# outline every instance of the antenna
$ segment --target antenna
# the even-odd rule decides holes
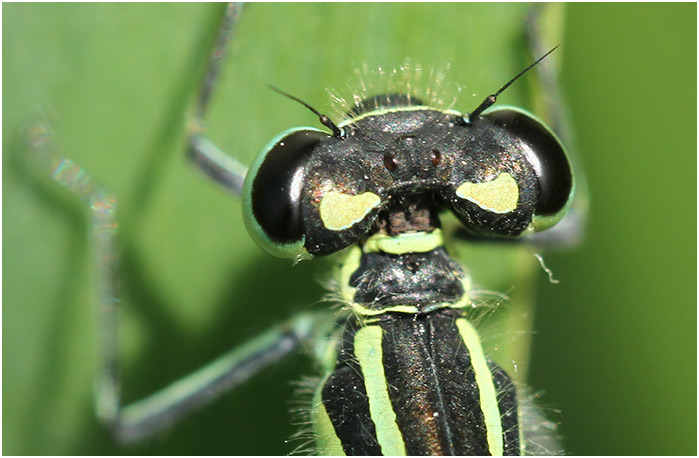
[[[495,103],[499,95],[506,90],[509,86],[539,63],[545,58],[559,47],[559,45],[557,45],[511,79],[495,93],[488,96],[474,111],[467,115],[467,123],[469,123],[476,119],[480,114]]]
[[[305,102],[296,97],[291,95],[272,85],[267,86],[274,91],[303,105],[304,106],[316,115],[317,115],[321,123],[332,130],[334,137],[340,139],[345,138],[344,131],[337,126],[328,116],[319,112],[311,106]]]

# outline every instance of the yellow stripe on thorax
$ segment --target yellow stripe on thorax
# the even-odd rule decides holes
[[[381,446],[383,455],[391,456],[400,455],[406,455],[404,440],[397,424],[396,416],[391,403],[384,371],[382,349],[382,329],[378,326],[365,326],[356,333],[354,341],[354,350],[363,374],[371,418],[375,425],[378,442]]]
[[[335,429],[324,405],[322,401],[322,389],[317,389],[313,399],[312,416],[312,422],[314,426],[314,431],[319,454],[330,456],[341,456],[345,454],[341,441],[337,435]],[[325,385],[327,378],[322,381],[321,387]]]
[[[480,403],[487,431],[486,435],[490,453],[493,456],[502,456],[504,448],[503,443],[503,435],[501,417],[497,400],[497,396],[491,372],[484,354],[478,334],[471,324],[465,318],[459,318],[456,323],[465,344],[469,351],[471,361],[480,395]]]

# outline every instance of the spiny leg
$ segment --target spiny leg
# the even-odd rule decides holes
[[[260,335],[237,348],[233,349],[205,366],[173,383],[158,392],[130,405],[123,407],[117,422],[113,425],[115,434],[121,441],[128,442],[146,438],[171,425],[189,413],[208,404],[229,390],[240,384],[265,368],[279,361],[298,347],[299,343],[315,338],[316,316],[308,314],[299,316]]]
[[[99,187],[89,175],[75,163],[59,154],[57,150],[51,125],[42,119],[32,123],[25,133],[30,165],[48,175],[78,198],[87,206],[89,213],[89,225],[91,230],[92,254],[97,272],[95,297],[100,338],[99,355],[99,377],[95,393],[97,414],[99,418],[109,422],[117,416],[119,401],[119,365],[117,359],[117,312],[119,301],[116,277],[119,261],[116,250],[116,240],[118,225],[116,217],[117,199],[112,195]]]
[[[51,127],[46,121],[41,120],[32,124],[27,130],[25,138],[28,145],[28,165],[44,176],[49,176],[85,203],[88,211],[96,282],[95,300],[98,331],[100,338],[98,354],[99,359],[95,390],[96,411],[100,420],[107,424],[120,441],[128,442],[146,438],[169,426],[196,409],[209,403],[227,391],[283,358],[297,348],[300,343],[313,341],[326,332],[327,316],[315,314],[301,315],[272,329],[223,355],[205,366],[148,397],[125,407],[121,402],[120,365],[118,355],[118,317],[119,299],[117,274],[119,262],[116,242],[118,225],[116,215],[117,199],[99,186],[85,170],[60,154],[55,144]]]
[[[226,7],[206,71],[200,85],[191,120],[188,126],[189,142],[187,150],[187,155],[202,172],[218,183],[225,187],[236,196],[241,194],[244,179],[247,168],[221,150],[217,146],[202,135],[205,130],[205,119],[214,87],[219,76],[222,62],[226,54],[226,49],[233,35],[236,24],[242,11],[242,3],[230,3]]]

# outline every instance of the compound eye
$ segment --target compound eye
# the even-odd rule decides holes
[[[525,157],[532,167],[537,180],[538,196],[534,209],[533,224],[535,230],[543,230],[558,222],[564,215],[572,200],[573,186],[573,178],[571,165],[563,146],[554,133],[549,130],[544,123],[530,114],[514,108],[493,109],[482,116],[497,126],[507,131],[518,142]]]
[[[253,239],[264,249],[274,255],[281,257],[305,257],[309,254],[304,250],[305,232],[301,211],[301,204],[304,187],[306,166],[310,157],[318,144],[332,136],[319,130],[303,129],[294,129],[283,133],[269,143],[254,161],[246,177],[243,192],[244,204],[243,208],[246,226]]]

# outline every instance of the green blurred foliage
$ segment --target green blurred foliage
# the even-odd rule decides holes
[[[89,304],[90,279],[82,211],[57,185],[39,180],[22,159],[21,127],[39,111],[50,113],[63,150],[120,198],[124,320],[125,398],[134,399],[151,392],[297,310],[315,304],[324,291],[311,278],[322,278],[323,262],[294,266],[262,254],[246,236],[237,201],[203,179],[182,160],[184,114],[205,61],[221,8],[208,5],[3,5],[3,453],[15,454],[281,454],[294,448],[282,442],[295,430],[287,416],[295,388],[290,382],[314,371],[300,356],[276,367],[148,444],[125,448],[116,447],[94,418],[90,396],[95,342]],[[558,57],[591,193],[591,214],[585,245],[574,251],[547,255],[546,261],[562,284],[550,286],[541,273],[534,348],[530,366],[532,386],[545,392],[547,404],[560,411],[565,448],[572,454],[696,454],[696,5],[575,5],[568,8],[566,34]],[[255,5],[247,8],[209,118],[211,137],[246,163],[276,133],[294,125],[315,124],[313,116],[265,88],[271,82],[325,110],[326,88],[343,88],[347,75],[364,64],[394,68],[408,57],[428,68],[452,63],[448,78],[465,86],[457,108],[466,112],[527,63],[520,46],[521,5],[293,5]],[[522,86],[510,88],[501,101],[526,105]]]

